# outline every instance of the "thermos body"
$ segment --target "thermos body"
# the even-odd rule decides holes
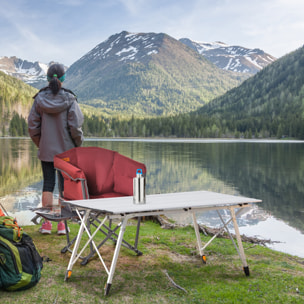
[[[133,178],[133,203],[136,204],[144,204],[146,203],[145,184],[145,178],[142,174],[142,170],[141,169],[137,169],[135,178]]]

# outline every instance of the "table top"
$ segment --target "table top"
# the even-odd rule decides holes
[[[108,214],[130,214],[148,212],[161,211],[165,212],[189,209],[193,210],[198,209],[227,208],[232,206],[241,207],[250,203],[258,203],[262,200],[247,197],[224,194],[206,191],[195,191],[191,192],[184,192],[146,195],[146,204],[133,204],[133,196],[83,200],[65,201],[64,204],[68,204],[81,209],[89,209],[94,210]]]

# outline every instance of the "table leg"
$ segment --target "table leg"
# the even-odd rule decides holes
[[[201,256],[203,263],[206,263],[206,257],[203,251],[201,238],[197,221],[195,213],[193,211],[192,215],[193,223],[196,236],[197,241],[197,245],[199,253],[200,257]]]
[[[118,258],[120,250],[122,243],[124,232],[125,232],[128,220],[128,217],[127,217],[123,219],[117,241],[114,253],[112,260],[111,266],[107,281],[105,288],[105,295],[108,295],[111,287],[114,274]]]
[[[88,218],[90,211],[91,210],[87,210],[83,218],[80,217],[81,221],[81,225],[79,229],[79,230],[74,247],[71,255],[69,263],[67,269],[65,277],[65,281],[71,277],[72,272],[72,268],[75,263],[79,257],[81,255],[77,255],[78,250],[83,233],[85,229],[85,224]]]
[[[249,267],[248,267],[244,251],[238,225],[237,222],[234,208],[232,207],[231,206],[230,210],[236,236],[239,249],[239,255],[241,259],[243,266],[244,271],[246,276],[249,276]]]

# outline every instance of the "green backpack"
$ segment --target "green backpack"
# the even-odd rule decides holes
[[[0,288],[9,291],[14,291],[27,289],[37,284],[41,277],[41,271],[43,267],[42,259],[35,246],[31,237],[23,231],[22,227],[19,227],[15,219],[9,216],[1,216],[0,219]]]

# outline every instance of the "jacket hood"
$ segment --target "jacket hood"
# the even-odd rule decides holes
[[[59,113],[66,110],[70,106],[73,101],[73,98],[69,98],[70,94],[61,89],[58,93],[57,95],[53,95],[53,94],[50,89],[46,89],[48,90],[42,91],[36,96],[36,100],[37,104],[43,112],[51,114],[54,114]]]

